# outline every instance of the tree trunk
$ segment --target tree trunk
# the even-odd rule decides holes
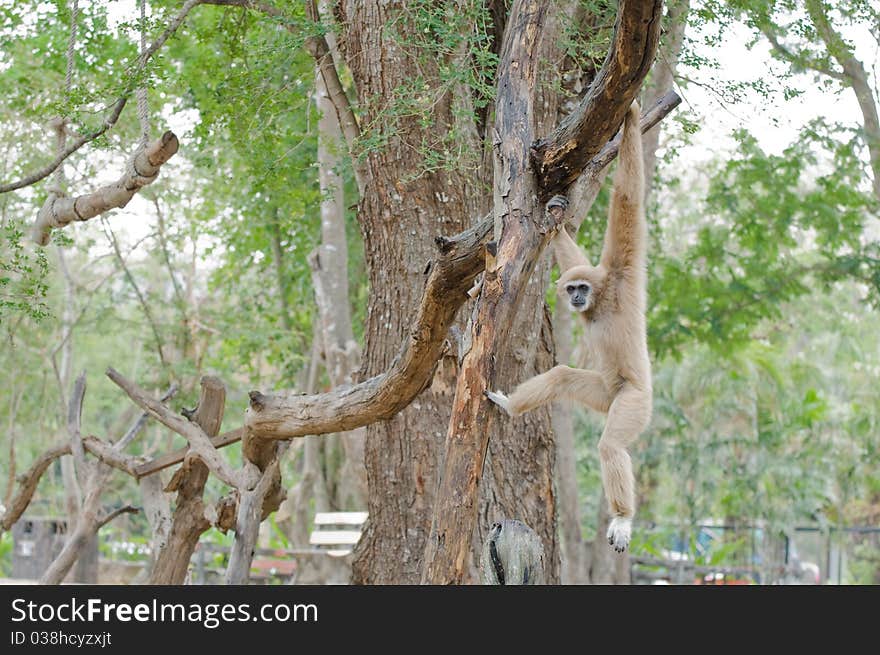
[[[488,432],[499,411],[483,397],[484,391],[501,380],[509,379],[494,355],[515,350],[508,340],[510,329],[537,266],[534,282],[545,288],[540,255],[550,236],[566,217],[560,208],[546,213],[542,202],[558,192],[567,192],[618,128],[652,63],[659,35],[660,1],[621,0],[610,53],[584,100],[554,131],[539,141],[537,107],[541,107],[538,62],[542,61],[541,39],[550,39],[554,32],[544,35],[548,6],[528,0],[514,1],[499,60],[495,123],[494,213],[496,238],[487,248],[485,276],[476,308],[472,338],[460,368],[446,442],[446,456],[425,557],[422,581],[435,584],[459,584],[468,581],[473,527],[477,518],[476,496],[479,489],[488,445]],[[554,516],[556,508],[551,481],[539,496]],[[545,456],[540,444],[533,444],[525,454],[538,460]],[[554,555],[548,580],[555,582],[557,561]],[[555,527],[548,536],[557,554]],[[550,471],[554,449],[551,435],[549,441]],[[530,334],[533,342],[540,336],[536,330]]]
[[[317,106],[321,114],[318,124],[318,147],[319,181],[321,192],[321,243],[311,258],[311,262],[326,366],[331,385],[335,387],[352,382],[352,378],[360,365],[360,349],[354,339],[351,317],[348,272],[348,248],[345,225],[345,207],[343,182],[340,172],[342,161],[340,153],[343,146],[337,118],[320,73],[316,77]],[[367,482],[364,461],[364,444],[366,430],[361,428],[322,440],[320,446],[326,454],[333,450],[341,450],[341,463],[335,477],[335,505],[341,509],[361,509],[366,507]],[[331,52],[336,50],[331,42]]]
[[[59,266],[64,278],[64,303],[62,311],[62,342],[60,346],[60,360],[57,370],[62,417],[67,413],[64,397],[72,379],[74,344],[75,288],[63,248],[56,248]],[[82,500],[82,496],[76,464],[74,457],[64,457],[60,460],[68,534],[73,535],[77,528]],[[74,577],[74,582],[84,583],[96,581],[81,580]]]
[[[426,130],[415,117],[401,117],[386,146],[365,156],[369,182],[360,203],[358,219],[362,229],[370,290],[361,380],[385,371],[406,336],[426,278],[425,265],[437,255],[432,237],[460,232],[485,204],[476,171],[435,171],[414,175],[426,165],[408,144],[419,143]],[[371,425],[366,430],[365,458],[369,491],[367,526],[353,557],[353,581],[363,584],[418,583],[437,482],[438,467],[456,370],[445,357],[430,387],[391,420]],[[419,33],[401,2],[348,0],[336,7],[344,15],[346,30],[341,43],[360,98],[364,101],[363,125],[372,124],[378,117],[379,107],[367,100],[377,97],[393,98],[398,88],[411,81],[416,63],[408,49],[400,45],[388,47],[394,40]],[[444,96],[435,108],[431,139],[441,138],[453,123],[449,99]],[[435,81],[431,63],[417,62],[428,83]],[[397,37],[389,34],[393,20]]]
[[[49,566],[40,578],[39,583],[46,585],[56,585],[61,583],[87,547],[94,542],[100,523],[101,497],[112,469],[104,463],[95,461],[86,484],[86,494],[82,504],[76,526],[66,541],[62,550]],[[92,567],[85,566],[78,573],[94,574],[95,578],[87,581],[92,584],[97,582],[97,571]]]

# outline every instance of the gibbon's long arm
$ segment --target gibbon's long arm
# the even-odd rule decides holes
[[[563,223],[558,229],[552,240],[552,245],[556,262],[561,272],[565,271],[578,266],[589,265],[589,261],[583,251],[576,243]]]
[[[608,221],[601,259],[601,263],[610,270],[623,268],[645,261],[647,232],[643,211],[644,183],[641,131],[639,125],[639,105],[634,102],[625,118],[617,168],[615,172]]]

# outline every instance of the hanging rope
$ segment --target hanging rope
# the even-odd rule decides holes
[[[142,82],[136,90],[138,115],[141,129],[141,139],[134,153],[127,161],[124,174],[117,181],[101,186],[92,192],[70,198],[64,191],[63,165],[66,138],[65,121],[62,117],[54,118],[49,127],[56,132],[58,145],[58,165],[54,172],[47,199],[39,211],[31,232],[31,238],[40,245],[48,245],[53,228],[61,228],[75,221],[86,221],[112,209],[124,207],[141,188],[151,183],[157,178],[160,167],[178,151],[179,141],[172,131],[165,131],[160,138],[148,143],[149,129],[149,113],[146,84]],[[66,91],[69,100],[74,69],[74,55],[78,18],[78,0],[69,0],[71,11],[71,28],[67,54]],[[149,51],[146,46],[146,0],[139,0],[140,20],[140,36],[138,74],[142,73],[146,61],[157,47],[155,43]],[[186,11],[201,0],[188,0]],[[156,42],[161,45],[170,33],[167,29],[165,34]],[[183,10],[179,16],[180,21],[187,13]],[[120,112],[124,104],[117,103]]]
[[[141,130],[141,138],[140,149],[145,148],[148,142],[149,134],[149,111],[147,95],[147,89],[145,85],[141,85],[136,90],[137,109]],[[146,0],[139,0],[140,18],[140,58],[143,59],[146,49]]]
[[[69,101],[71,92],[74,66],[75,47],[77,34],[78,16],[78,0],[72,0],[70,8],[71,13],[68,46],[66,56],[65,91],[65,96]],[[56,117],[48,123],[56,136],[56,150],[59,155],[63,153],[66,143],[66,120],[62,117]],[[52,183],[49,188],[50,196],[60,197],[65,195],[64,186],[64,167],[63,162],[56,169],[53,175]]]
[[[78,20],[78,0],[73,0],[71,8],[70,31],[67,52],[67,61],[65,81],[65,93],[69,96],[72,86],[72,80],[74,64],[74,51],[77,34]]]

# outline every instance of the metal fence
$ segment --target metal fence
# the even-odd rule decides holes
[[[708,522],[692,524],[641,524],[639,541],[633,545],[631,561],[632,582],[639,584],[880,584],[880,526],[808,526],[782,527],[765,524],[729,524]]]

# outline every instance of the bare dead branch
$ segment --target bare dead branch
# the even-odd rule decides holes
[[[531,147],[531,158],[544,199],[566,191],[619,127],[652,64],[659,39],[662,14],[662,0],[620,0],[612,43],[603,65],[585,96],[572,113],[563,120],[551,135],[536,141]]]
[[[149,417],[149,413],[142,413],[121,439],[116,442],[113,446],[117,451],[122,451],[134,440],[146,424]],[[164,395],[160,398],[160,402],[166,402],[176,394],[179,388],[176,383],[172,383]]]
[[[86,221],[111,209],[125,207],[134,195],[142,188],[155,180],[162,165],[179,150],[179,141],[172,132],[166,131],[162,136],[134,155],[123,174],[116,182],[98,189],[91,193],[75,197],[59,197],[51,193],[37,215],[31,234],[34,241],[41,245],[48,243],[52,228],[61,228],[75,221]]]
[[[234,513],[239,491],[235,488],[220,501],[216,509],[207,506],[203,500],[204,488],[210,473],[208,465],[196,458],[187,458],[169,482],[166,491],[176,491],[175,512],[164,527],[165,536],[157,533],[160,546],[149,577],[150,584],[182,584],[185,579],[192,554],[202,534],[214,524],[226,530],[234,524]],[[208,436],[214,438],[219,431],[225,407],[226,390],[221,380],[213,376],[202,377],[198,404],[195,409],[186,413],[188,418]],[[160,488],[158,476],[141,480],[142,488],[148,480],[154,480],[153,489]],[[160,511],[165,511],[164,503]]]
[[[97,519],[97,530],[99,530],[112,520],[123,514],[132,513],[139,513],[142,509],[131,505],[125,505],[109,512]]]
[[[153,474],[182,462],[190,450],[189,445],[156,458],[136,467],[134,474],[139,479]],[[211,439],[211,443],[214,448],[219,449],[240,441],[244,434],[244,426],[239,428],[229,431]]]
[[[134,383],[128,380],[113,368],[108,368],[106,374],[118,386],[140,407],[168,428],[184,437],[188,442],[194,454],[207,465],[210,470],[225,483],[236,488],[250,488],[258,481],[240,472],[233,470],[212,445],[210,439],[203,429],[196,424],[176,414],[159,401],[151,397]]]
[[[136,469],[146,461],[145,458],[125,454],[121,452],[113,445],[93,435],[83,438],[83,445],[88,452],[94,456],[101,462],[130,475],[136,478]]]
[[[86,389],[86,375],[84,370],[76,379],[74,387],[68,407],[67,429],[71,445],[71,451],[78,466],[82,466],[85,460],[81,434],[81,418],[83,401]]]
[[[29,468],[17,478],[19,489],[12,499],[3,516],[0,520],[0,533],[8,531],[11,527],[21,516],[29,504],[35,492],[41,477],[52,463],[61,456],[70,454],[70,443],[66,442],[52,447],[37,457]]]
[[[227,585],[247,584],[251,564],[259,532],[259,527],[262,517],[262,508],[266,497],[280,476],[279,461],[276,456],[262,473],[256,486],[251,490],[243,491],[240,496],[235,521],[236,538],[231,549],[225,580]]]

